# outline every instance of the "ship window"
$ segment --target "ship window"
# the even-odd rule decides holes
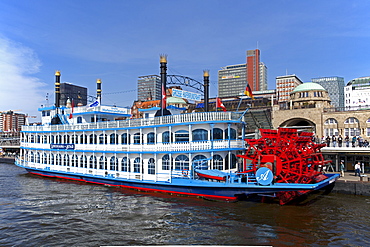
[[[61,154],[57,154],[56,157],[56,165],[61,165]]]
[[[87,159],[86,155],[81,155],[80,160],[80,167],[88,168],[87,167]]]
[[[56,143],[54,142],[55,140],[55,139],[53,135],[51,137],[50,143]]]
[[[71,166],[74,167],[78,167],[78,160],[77,155],[73,154],[75,155],[72,155],[71,162]]]
[[[189,132],[185,130],[180,130],[175,132],[175,142],[189,142]]]
[[[121,164],[122,166],[121,170],[125,172],[129,172],[131,171],[130,166],[130,161],[131,160],[127,159],[127,157],[124,157],[122,160]]]
[[[136,157],[138,158],[135,158],[134,163],[134,171],[132,172],[139,173],[141,172],[141,161],[140,157]]]
[[[208,170],[208,165],[207,158],[203,155],[196,155],[193,159],[192,164],[193,162],[194,168],[195,168],[203,170]]]
[[[37,140],[36,143],[41,143],[41,136],[39,135],[37,135],[36,140]]]
[[[225,159],[225,170],[236,168],[237,159],[236,158],[235,154],[231,154],[230,161],[232,163],[229,163],[229,154],[228,154]]]
[[[196,129],[192,131],[193,139],[191,140],[196,141],[204,141],[208,140],[208,134],[207,130],[203,129]]]
[[[114,133],[110,135],[110,144],[117,144],[118,142],[118,135]]]
[[[49,163],[50,165],[54,165],[54,154],[51,153],[49,157]]]
[[[34,143],[34,135],[31,135],[30,138],[30,142],[33,143]]]
[[[99,144],[106,144],[107,142],[107,135],[105,134],[100,134],[99,137]]]
[[[64,135],[64,143],[69,144],[70,142],[70,136],[68,135]]]
[[[118,164],[118,161],[116,157],[114,156],[113,155],[110,159],[110,170],[113,171],[118,171],[118,166],[117,168]]]
[[[176,157],[175,162],[175,170],[189,170],[189,158],[185,155],[180,155]]]
[[[78,117],[77,118],[77,123],[82,123],[82,117],[80,116]]]
[[[148,162],[148,174],[155,174],[155,162],[154,158],[150,158]]]
[[[46,135],[44,135],[42,139],[42,141],[45,145],[47,143],[47,139],[48,139]]]
[[[217,154],[213,156],[213,169],[223,170],[223,158],[219,155]]]
[[[46,153],[44,153],[43,156],[43,164],[48,164],[48,158]]]
[[[40,154],[38,151],[36,154],[36,163],[40,163]]]
[[[223,130],[219,128],[214,128],[213,131],[213,140],[222,140],[223,138]]]
[[[103,169],[107,170],[107,158],[103,156],[101,156],[99,160],[99,169]]]
[[[163,156],[162,159],[162,170],[170,170],[170,158],[168,154],[167,154]]]
[[[155,144],[155,133],[153,132],[151,132],[147,134],[147,144]]]
[[[97,136],[94,134],[90,134],[90,142],[88,143],[93,144],[97,144]]]
[[[69,166],[70,165],[69,162],[69,155],[67,154],[64,155],[63,164],[65,166]]]
[[[230,135],[228,135],[228,129],[225,130],[225,135],[227,138],[228,139],[235,140],[236,138],[236,130],[232,128],[230,128]]]
[[[125,133],[121,135],[121,143],[124,144],[130,144],[130,135],[126,133]]]
[[[70,143],[74,144],[75,142],[76,144],[76,138],[75,134],[72,134],[70,139]]]
[[[162,133],[162,143],[170,143],[172,138],[170,138],[170,132],[168,131],[166,131]]]
[[[96,157],[92,155],[93,156],[90,156],[89,168],[93,169],[97,169],[97,161]]]
[[[141,142],[141,137],[140,133],[135,133],[133,137],[134,139],[133,140],[133,144],[140,144]]]

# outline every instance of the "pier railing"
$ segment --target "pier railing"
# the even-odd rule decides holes
[[[115,121],[110,121],[94,123],[89,123],[57,125],[29,126],[22,126],[22,131],[32,132],[41,131],[56,131],[79,130],[108,129],[119,128],[126,128],[133,127],[169,125],[177,123],[207,122],[208,121],[239,121],[240,116],[241,115],[233,112],[196,112],[198,113],[193,113],[174,115],[158,117],[138,119],[134,119]]]

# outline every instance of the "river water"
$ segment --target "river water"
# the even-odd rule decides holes
[[[135,245],[252,245],[275,246],[370,246],[370,197],[335,194],[324,195],[305,205],[290,205],[266,204],[251,202],[239,202],[233,203],[209,201],[201,199],[138,192],[97,185],[41,177],[29,174],[23,169],[11,164],[0,164],[0,246],[90,246]]]

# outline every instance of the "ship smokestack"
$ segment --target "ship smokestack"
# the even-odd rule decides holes
[[[59,108],[60,106],[60,78],[61,74],[60,71],[56,71],[55,74],[55,104],[56,108]]]
[[[163,91],[164,89],[164,94],[166,94],[166,89],[167,69],[167,55],[161,55],[160,58],[160,69],[161,83],[161,87]],[[161,109],[165,109],[167,107],[164,105],[162,105],[163,104],[163,100],[161,100],[161,104]],[[163,94],[162,97],[164,97]]]
[[[101,82],[102,84],[101,79],[97,79],[97,98],[101,104],[101,91],[102,93],[101,86]]]
[[[207,112],[209,111],[209,70],[205,70],[203,71],[204,83],[204,111]]]

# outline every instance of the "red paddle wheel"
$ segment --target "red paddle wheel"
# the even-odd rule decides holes
[[[299,132],[295,129],[279,128],[278,130],[260,129],[261,138],[257,139],[245,139],[249,145],[245,155],[237,155],[244,159],[244,173],[255,173],[258,168],[263,167],[269,168],[274,173],[274,183],[301,183],[306,184],[319,182],[327,178],[322,172],[325,165],[331,162],[330,160],[324,160],[320,150],[326,144],[317,144],[312,141],[313,133],[305,132]],[[279,199],[281,205],[282,205],[309,191],[283,191],[276,195]],[[250,160],[249,166],[246,160]]]

